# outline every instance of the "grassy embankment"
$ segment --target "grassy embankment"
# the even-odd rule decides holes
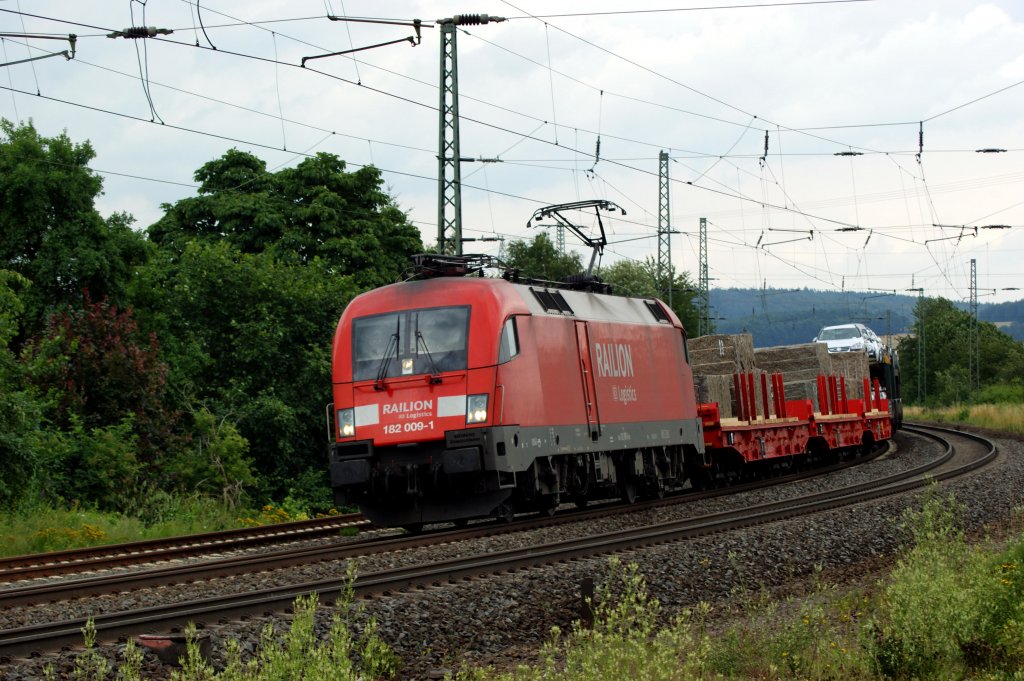
[[[914,406],[905,408],[904,417],[906,421],[914,421],[969,425],[1016,434],[1024,434],[1024,404],[993,404],[959,405],[931,408]]]
[[[122,514],[75,508],[58,508],[42,505],[20,509],[15,512],[0,514],[0,556],[22,555],[75,548],[179,536],[302,519],[308,515],[274,506],[266,506],[259,510],[231,509],[214,500],[202,496],[171,502],[161,517],[144,519]]]

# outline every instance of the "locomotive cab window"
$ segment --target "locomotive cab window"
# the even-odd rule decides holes
[[[426,374],[432,375],[447,371],[464,370],[468,367],[468,333],[470,307],[459,306],[399,311],[355,319],[352,325],[353,380],[357,381]]]
[[[517,323],[515,317],[510,317],[504,324],[501,334],[498,363],[501,364],[508,362],[519,354]]]

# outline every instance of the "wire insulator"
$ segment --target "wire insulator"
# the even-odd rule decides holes
[[[456,25],[479,25],[486,24],[490,22],[500,22],[505,21],[505,18],[492,16],[485,14],[465,14],[463,15],[455,15],[452,19],[452,23]]]
[[[134,26],[126,28],[121,31],[116,31],[107,35],[107,37],[112,38],[122,37],[128,39],[152,38],[158,35],[170,35],[174,30],[168,29],[158,28],[154,26]]]

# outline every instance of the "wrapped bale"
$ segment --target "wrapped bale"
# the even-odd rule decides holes
[[[703,336],[687,340],[687,347],[691,366],[695,374],[712,375],[719,375],[750,372],[755,368],[753,340],[749,333],[731,335],[723,334]]]
[[[866,353],[862,352],[846,352],[844,353],[832,353],[830,357],[832,368],[831,374],[845,379],[847,394],[848,398],[863,398],[863,379],[869,377],[869,365]]]
[[[769,373],[782,373],[786,382],[813,381],[820,375],[832,374],[832,365],[826,345],[822,343],[808,343],[795,345],[758,348],[753,352],[756,369]]]
[[[799,381],[790,381],[784,382],[785,400],[811,400],[814,412],[821,412],[818,394],[817,380],[801,380]]]
[[[735,399],[733,392],[733,379],[731,374],[717,375],[694,374],[694,382],[697,399],[699,403],[717,403],[719,407],[720,418],[732,418],[736,414]]]
[[[753,340],[751,334],[717,334],[688,339],[687,346],[698,401],[706,403],[718,403],[721,418],[734,418],[738,412],[738,404],[734,389],[733,374],[751,372],[754,367]]]

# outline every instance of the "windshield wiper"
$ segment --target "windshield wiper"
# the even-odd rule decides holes
[[[423,335],[418,326],[418,312],[415,317],[415,335],[417,343],[417,351],[422,346],[428,360],[430,372],[430,383],[441,383],[440,373],[433,359]]]
[[[390,337],[388,344],[383,355],[378,369],[375,387],[376,390],[384,390],[384,379],[387,375],[390,362],[392,356],[397,356],[399,339],[400,317],[396,315],[396,330]]]

